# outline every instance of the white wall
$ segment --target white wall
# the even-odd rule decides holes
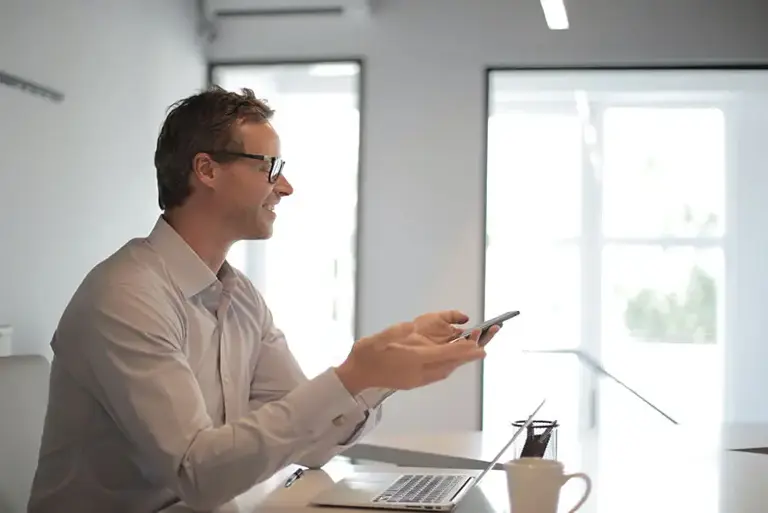
[[[50,86],[67,94],[64,102],[57,105],[0,85],[0,277],[0,324],[14,324],[14,353],[49,353],[48,342],[64,306],[88,270],[131,237],[148,233],[158,214],[153,162],[155,140],[167,107],[176,100],[199,89],[205,82],[205,62],[201,42],[197,40],[194,3],[183,0],[108,0],[3,0],[0,4],[0,69]]]
[[[768,62],[767,4],[764,0],[712,1],[705,7],[694,0],[585,0],[571,3],[571,31],[551,32],[546,29],[536,1],[486,0],[471,3],[466,0],[383,0],[370,22],[328,18],[228,18],[219,20],[219,35],[207,51],[212,60],[275,60],[361,56],[365,58],[364,147],[362,185],[359,322],[363,334],[424,311],[456,306],[478,319],[482,305],[483,198],[484,68],[489,65],[620,65]],[[739,290],[729,309],[729,323],[735,330],[728,335],[726,413],[729,420],[768,420],[768,402],[760,398],[768,356],[768,323],[759,304],[767,291],[761,262],[768,256],[768,234],[758,221],[768,217],[760,202],[767,185],[764,163],[753,163],[749,173],[735,177],[737,214],[746,221],[738,232],[737,250],[728,268],[741,267],[731,290]],[[382,431],[473,429],[479,425],[480,368],[472,366],[434,387],[392,397]]]

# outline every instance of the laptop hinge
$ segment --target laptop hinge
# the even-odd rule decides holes
[[[453,501],[468,485],[468,484],[472,482],[477,477],[470,477],[465,480],[463,484],[455,493],[451,498],[450,501]]]

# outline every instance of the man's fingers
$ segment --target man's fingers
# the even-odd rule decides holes
[[[413,348],[415,355],[419,358],[426,364],[434,364],[454,362],[469,362],[481,358],[485,356],[485,351],[477,345],[476,340],[468,340],[462,339],[451,344],[431,345],[418,346]]]
[[[484,346],[489,343],[492,339],[498,332],[501,328],[501,324],[495,325],[488,329],[480,338],[478,342],[479,346]]]
[[[485,350],[481,347],[477,345],[477,337],[480,333],[473,335],[466,339],[460,339],[453,343],[446,346],[442,346],[447,354],[453,354],[458,358],[462,358],[464,354],[471,357],[474,356],[481,357],[485,356]]]
[[[437,338],[429,337],[433,344],[446,344],[451,343],[455,341],[463,334],[465,330],[455,326],[450,326],[445,328],[445,334]]]
[[[452,361],[446,362],[431,363],[424,366],[424,373],[429,381],[435,381],[447,378],[458,368],[469,361]]]
[[[482,330],[478,329],[473,329],[468,337],[467,336],[464,340],[472,342],[476,345],[478,344],[480,337],[482,334]]]
[[[450,324],[463,324],[469,321],[469,317],[461,311],[455,310],[445,310],[438,312],[438,315],[441,319]]]

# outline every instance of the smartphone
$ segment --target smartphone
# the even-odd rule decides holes
[[[495,325],[501,326],[504,322],[515,317],[521,313],[516,310],[505,313],[486,321],[481,324],[467,330],[454,340],[457,340],[469,337],[474,330],[481,329],[481,339],[491,327]]]

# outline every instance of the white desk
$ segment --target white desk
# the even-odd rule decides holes
[[[585,471],[592,476],[595,486],[592,497],[581,511],[585,513],[675,512],[720,513],[737,513],[768,512],[768,455],[734,452],[733,449],[768,447],[768,424],[727,424],[706,430],[688,427],[661,424],[657,430],[626,435],[612,441],[600,440],[598,433],[581,433],[578,438],[578,451],[558,455],[569,471]],[[396,435],[372,434],[346,453],[350,457],[411,465],[462,468],[482,468],[493,458],[509,435],[509,431]],[[506,453],[501,461],[514,457],[514,453]]]
[[[707,437],[713,444],[701,445],[701,440],[689,440],[681,445],[679,438],[638,440],[626,445],[600,462],[606,470],[590,473],[594,483],[593,494],[579,513],[766,513],[768,509],[768,456],[726,450],[742,446],[768,445],[768,426],[726,427],[718,437]],[[217,509],[215,513],[347,513],[360,510],[309,507],[309,499],[325,487],[355,471],[356,467],[340,459],[329,464],[321,471],[309,471],[290,488],[282,486],[296,467],[288,467],[268,481],[252,489],[227,505]],[[496,435],[476,432],[463,434],[419,435],[392,437],[367,437],[362,452],[365,457],[371,457],[370,447],[391,461],[397,455],[404,455],[412,461],[421,452],[424,461],[482,461],[490,454],[495,454],[503,444]],[[504,471],[497,470],[489,473],[479,486],[455,509],[456,513],[503,513],[508,509]],[[568,506],[572,497],[580,493],[580,484],[569,484],[564,493],[562,507]],[[167,509],[167,513],[189,512],[185,507],[178,506]],[[567,471],[587,470],[570,467],[566,460]],[[403,473],[419,469],[400,468]]]
[[[405,466],[462,468],[483,468],[496,454],[508,439],[512,431],[507,430],[436,433],[418,433],[397,435],[372,433],[345,453],[349,458],[385,462]],[[724,450],[760,447],[768,447],[768,424],[726,424],[706,433],[684,426],[669,426],[654,433],[648,433],[648,444],[652,443],[654,451],[666,450],[699,453],[719,453]],[[596,434],[581,433],[578,440],[583,446],[600,444]],[[643,444],[642,438],[638,443]]]
[[[701,495],[704,491],[695,483],[683,481],[679,483],[669,482],[667,477],[674,473],[669,461],[660,461],[660,473],[635,482],[635,493],[618,498],[614,497],[606,498],[606,494],[597,481],[592,495],[580,513],[690,513],[765,513],[768,508],[768,457],[753,454],[729,453],[723,460],[718,470],[722,476],[719,498],[702,506]],[[218,510],[214,513],[348,513],[362,510],[327,508],[314,508],[308,505],[310,498],[321,490],[354,470],[352,466],[331,464],[327,470],[309,471],[290,488],[284,488],[283,484],[294,468],[289,467],[267,482],[254,488]],[[494,470],[466,498],[456,509],[455,513],[504,513],[508,511],[505,477],[502,471]],[[191,513],[188,509],[180,505],[168,509],[165,513]],[[578,485],[573,485],[573,493],[579,493]],[[404,472],[418,469],[402,468]],[[567,506],[565,496],[562,503]]]

